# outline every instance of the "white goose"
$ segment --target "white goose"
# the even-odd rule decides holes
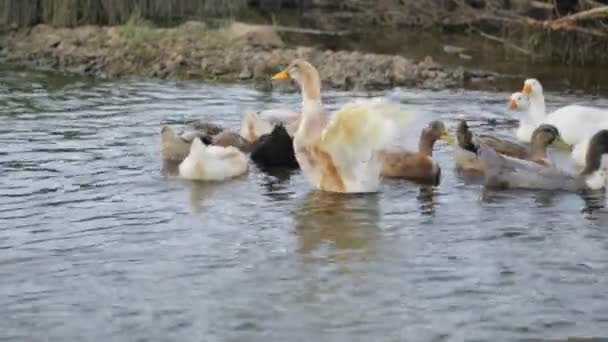
[[[575,105],[569,105],[560,108],[547,115],[545,108],[545,101],[542,86],[538,80],[534,79],[527,79],[524,83],[523,93],[528,95],[530,99],[530,103],[529,116],[536,126],[543,124],[549,124],[554,126],[559,130],[562,140],[570,145],[575,145],[590,137],[600,130],[599,124],[608,120],[608,109],[604,109],[587,106]]]
[[[533,133],[536,128],[536,120],[532,117],[531,113],[530,100],[528,96],[520,92],[516,92],[511,95],[509,103],[509,109],[519,111],[521,114],[519,125],[516,131],[516,136],[518,140],[523,142],[530,143],[531,139]]]
[[[317,189],[330,192],[351,193],[362,193],[377,192],[380,184],[382,164],[379,157],[379,150],[391,139],[396,128],[395,123],[406,117],[399,109],[399,105],[392,105],[375,100],[360,101],[346,104],[329,119],[321,101],[321,81],[317,69],[305,60],[295,59],[285,70],[274,75],[272,80],[284,80],[290,78],[296,81],[301,88],[303,99],[300,122],[293,141],[296,158],[304,174]]]

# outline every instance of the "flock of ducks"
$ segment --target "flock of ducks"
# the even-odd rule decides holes
[[[608,110],[571,104],[546,114],[543,88],[537,79],[526,79],[522,92],[512,93],[508,107],[519,112],[519,126],[515,132],[515,140],[489,135],[478,135],[472,132],[466,121],[462,120],[457,124],[455,140],[442,121],[433,121],[421,130],[418,151],[388,145],[411,121],[410,115],[400,109],[399,105],[376,99],[359,100],[348,103],[330,116],[321,102],[321,81],[317,69],[305,60],[296,59],[284,70],[272,76],[272,81],[294,80],[300,87],[303,100],[300,112],[276,110],[245,114],[239,134],[207,122],[196,122],[192,124],[193,131],[178,135],[172,127],[164,125],[161,131],[161,154],[164,160],[179,164],[179,177],[193,180],[218,181],[233,178],[248,172],[250,160],[262,168],[299,168],[317,190],[344,193],[362,193],[377,192],[382,178],[401,178],[426,184],[439,185],[442,170],[433,157],[435,141],[442,140],[453,146],[456,168],[462,172],[483,175],[485,185],[498,187],[576,191],[604,189],[608,183]],[[569,150],[578,172],[567,172],[557,167],[548,156],[547,151],[550,146]]]

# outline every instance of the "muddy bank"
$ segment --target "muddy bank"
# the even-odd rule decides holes
[[[211,29],[201,22],[189,22],[174,28],[155,28],[142,24],[109,27],[85,26],[74,28],[55,28],[45,25],[38,25],[30,29],[22,29],[5,36],[5,51],[8,62],[68,72],[111,78],[133,75],[151,77],[189,79],[229,82],[253,82],[257,87],[271,87],[270,76],[296,58],[305,58],[318,67],[326,87],[338,89],[377,89],[399,86],[414,86],[428,88],[460,87],[466,81],[492,80],[494,76],[488,74],[470,73],[460,68],[446,68],[434,62],[430,57],[414,60],[395,55],[387,55],[349,51],[333,51],[310,47],[287,46],[270,26],[257,26],[235,23],[225,28]]]

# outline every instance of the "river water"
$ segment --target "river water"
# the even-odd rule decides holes
[[[0,341],[372,341],[509,340],[608,335],[608,210],[596,207],[602,202],[567,193],[492,191],[453,171],[451,148],[438,144],[435,155],[443,169],[441,186],[429,189],[404,181],[384,181],[380,195],[339,196],[314,192],[299,172],[267,174],[253,168],[248,175],[224,183],[204,184],[163,176],[158,148],[160,125],[167,122],[181,128],[188,119],[205,118],[237,129],[243,111],[282,105],[298,106],[299,94],[262,93],[245,86],[213,85],[189,82],[130,80],[100,82],[3,67],[0,71],[0,194]],[[507,92],[396,90],[384,92],[431,119],[442,119],[453,129],[457,118],[466,117],[477,130],[511,134],[516,115],[506,109]],[[567,98],[549,94],[550,108],[574,101],[608,107],[608,100],[589,97]],[[353,94],[330,92],[324,98],[331,109],[349,100]]]

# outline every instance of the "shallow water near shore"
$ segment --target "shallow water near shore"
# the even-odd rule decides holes
[[[300,104],[299,94],[261,93],[249,87],[138,79],[104,82],[2,67],[0,71],[0,144],[1,193],[0,202],[0,340],[225,341],[325,340],[503,340],[581,336],[608,337],[608,209],[600,208],[603,200],[565,193],[490,190],[454,172],[450,146],[438,144],[434,153],[443,169],[440,187],[428,188],[404,181],[386,180],[377,195],[343,196],[314,192],[299,172],[266,174],[254,168],[245,176],[221,184],[196,183],[163,176],[158,150],[160,125],[166,122],[181,128],[187,120],[203,118],[237,129],[243,111]],[[473,130],[510,135],[516,124],[516,115],[505,108],[509,93],[399,89],[383,93],[420,113],[426,120],[441,119],[453,130],[458,118],[470,119]],[[547,94],[549,109],[572,102],[608,107],[608,100],[592,97],[564,97]],[[328,92],[324,98],[329,108],[336,108],[359,93]]]
[[[347,32],[340,36],[324,35],[313,35],[301,33],[284,33],[285,39],[292,44],[316,46],[334,50],[360,51],[383,54],[400,55],[415,60],[421,60],[430,55],[440,65],[455,67],[463,67],[471,76],[463,85],[470,89],[501,91],[511,91],[521,87],[522,79],[535,78],[542,80],[544,86],[552,91],[608,95],[608,75],[605,71],[605,67],[600,65],[573,66],[560,62],[544,62],[501,45],[474,34],[469,35],[460,33],[449,34],[444,32],[422,31],[411,29],[376,29],[364,28],[359,31]],[[445,52],[450,48],[462,49],[462,52]],[[482,79],[489,74],[495,77],[489,81]],[[530,50],[531,55],[540,53]]]

